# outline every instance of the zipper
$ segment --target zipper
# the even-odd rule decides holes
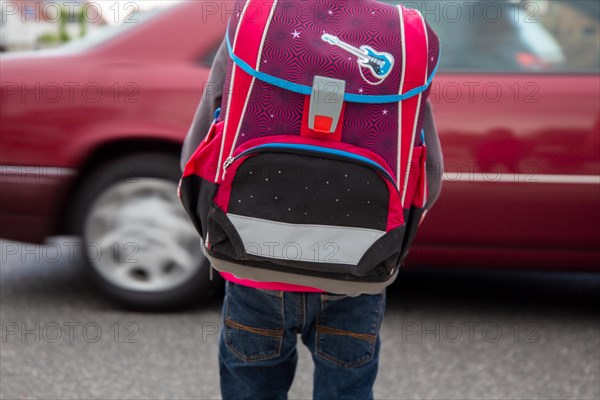
[[[288,152],[300,154],[313,155],[318,154],[324,157],[332,159],[342,159],[345,161],[349,160],[372,169],[379,173],[396,187],[396,183],[388,171],[380,165],[366,157],[362,156],[346,151],[334,149],[311,145],[279,143],[281,144],[266,144],[253,147],[242,152],[234,157],[228,157],[223,164],[224,171],[239,158],[247,156],[251,154],[262,152]]]
[[[223,166],[224,171],[226,171],[229,166],[234,162],[237,157],[235,158],[230,156],[230,157],[227,158],[224,163]]]

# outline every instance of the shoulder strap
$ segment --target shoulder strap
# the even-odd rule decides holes
[[[226,37],[228,50],[231,55],[234,50],[251,64],[244,63],[249,69],[259,68],[263,45],[274,10],[277,5],[278,0],[268,2],[256,0],[247,0],[240,14],[231,17],[228,24]],[[247,104],[255,79],[254,75],[246,73],[246,69],[233,64],[231,79],[228,90],[226,113],[222,142],[219,157],[216,176],[216,181],[219,182],[219,177],[222,172],[221,167],[227,157],[231,155],[241,127]],[[231,18],[237,18],[238,23],[235,28],[233,48],[229,39]]]
[[[403,90],[425,83],[430,85],[433,72],[428,80],[429,39],[425,20],[418,10],[410,10],[398,5],[402,13],[404,34],[411,40],[406,40],[406,58],[407,62],[406,75],[403,81]],[[411,174],[413,153],[419,118],[423,90],[418,95],[406,102],[400,104],[399,111],[400,122],[398,136],[399,147],[398,152],[398,175],[397,180],[403,205],[410,200],[405,200],[409,179],[415,179],[415,174]]]

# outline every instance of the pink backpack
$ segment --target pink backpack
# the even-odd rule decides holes
[[[248,0],[230,20],[226,39],[230,58],[222,105],[207,135],[187,164],[180,185],[180,197],[203,239],[203,249],[215,269],[246,279],[304,285],[330,292],[348,294],[377,293],[393,282],[417,229],[427,197],[426,150],[422,135],[423,112],[439,57],[439,40],[418,11],[369,0],[292,0],[267,2]]]

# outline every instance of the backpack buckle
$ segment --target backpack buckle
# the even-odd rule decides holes
[[[335,132],[340,119],[344,98],[346,82],[342,80],[320,76],[314,76],[313,85],[310,100],[308,122],[308,127],[316,132],[330,134]]]

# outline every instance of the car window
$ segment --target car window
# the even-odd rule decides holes
[[[179,3],[177,0],[170,2],[160,2],[159,6],[152,7],[148,9],[141,9],[137,7],[132,14],[116,25],[106,25],[94,31],[83,37],[71,41],[61,46],[60,49],[70,51],[81,51],[96,47],[111,40],[128,31],[134,29],[141,24],[161,14]]]
[[[600,69],[600,2],[585,0],[581,1],[543,0],[435,1],[436,2],[401,0],[405,6],[419,10],[440,37],[442,49],[441,70],[461,72],[528,73],[597,73]]]
[[[540,14],[540,25],[549,32],[563,52],[564,60],[556,65],[556,68],[567,72],[592,70],[597,72],[600,68],[600,1],[572,1],[568,2],[546,1],[546,7]]]

